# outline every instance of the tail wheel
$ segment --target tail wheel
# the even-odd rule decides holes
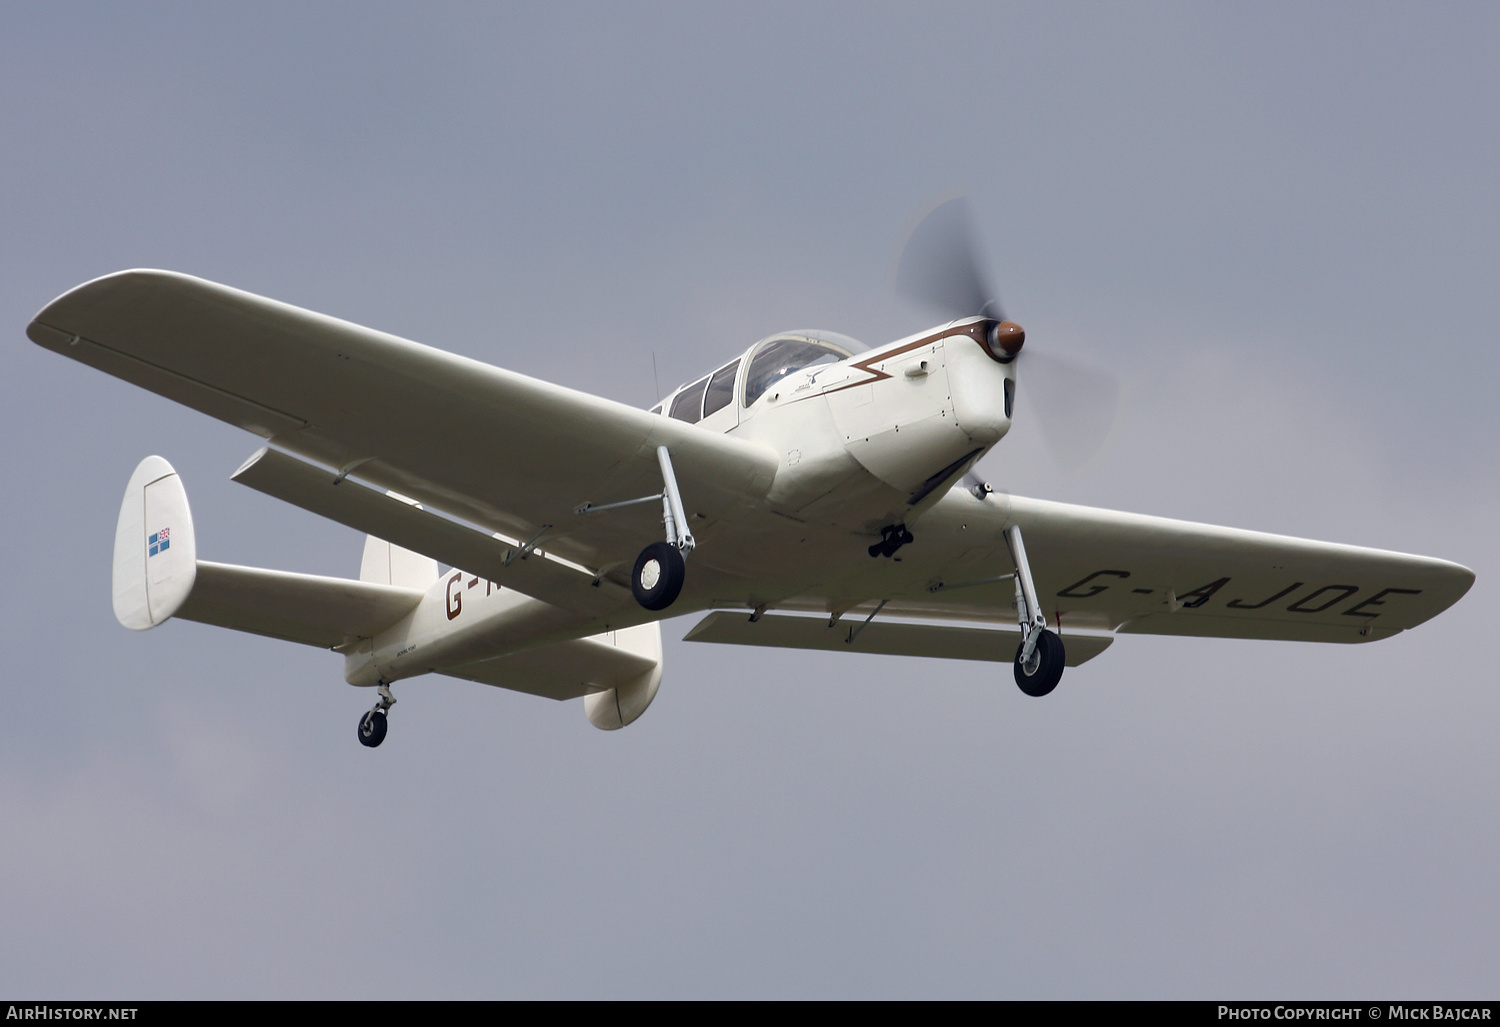
[[[1052,631],[1044,629],[1040,632],[1030,660],[1023,663],[1021,658],[1024,645],[1018,648],[1014,666],[1015,680],[1022,692],[1029,696],[1038,697],[1046,695],[1055,689],[1063,673],[1065,662],[1065,649],[1061,638]]]
[[[656,542],[646,547],[639,556],[635,564],[632,579],[632,593],[641,606],[649,610],[657,611],[666,609],[676,600],[681,591],[685,578],[685,565],[683,556],[677,548],[665,542]]]

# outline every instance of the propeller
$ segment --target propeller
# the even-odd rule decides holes
[[[991,286],[987,268],[973,228],[974,221],[967,199],[961,196],[938,204],[923,217],[912,231],[898,259],[895,281],[897,294],[954,320],[979,315],[999,320],[993,343],[1026,364],[1025,374],[1017,374],[1022,409],[1034,407],[1042,433],[1056,461],[1066,470],[1075,470],[1099,449],[1108,433],[1118,405],[1120,386],[1117,376],[1033,348],[1022,351],[1025,331],[1005,318],[997,292]]]
[[[987,269],[972,230],[973,218],[966,198],[960,196],[941,203],[928,212],[913,229],[898,260],[896,275],[896,290],[901,296],[957,318],[985,315],[1004,320],[997,293],[989,287]]]

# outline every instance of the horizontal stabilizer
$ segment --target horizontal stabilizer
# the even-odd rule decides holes
[[[626,590],[605,579],[596,584],[590,575],[539,554],[516,556],[516,547],[483,532],[465,526],[398,498],[337,476],[333,472],[267,447],[252,457],[232,477],[237,482],[406,549],[428,556],[555,606],[590,615],[612,611],[631,599]]]
[[[662,675],[662,648],[659,622],[650,623],[514,653],[491,660],[440,669],[443,674],[560,700],[584,697],[589,722],[604,730],[613,730],[631,723],[645,711],[657,692]]]
[[[176,613],[176,617],[330,649],[354,638],[369,637],[404,617],[421,602],[423,592],[413,589],[352,580],[198,561],[193,589]]]
[[[1004,662],[1013,662],[1021,636],[1018,628],[982,628],[874,620],[862,626],[858,618],[847,619],[830,626],[823,617],[765,614],[753,621],[743,612],[717,611],[704,618],[683,639],[689,641],[831,651]],[[1099,654],[1114,641],[1110,636],[1070,634],[1063,636],[1067,666],[1077,666]]]
[[[651,670],[657,662],[594,638],[583,638],[531,649],[476,663],[440,670],[442,674],[559,700],[572,699],[622,683]]]

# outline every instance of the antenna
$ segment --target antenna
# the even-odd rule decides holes
[[[659,381],[659,377],[657,372],[657,368],[655,352],[652,350],[653,379],[656,392],[656,401],[660,403],[661,399]]]

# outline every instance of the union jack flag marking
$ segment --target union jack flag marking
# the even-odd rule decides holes
[[[170,545],[169,528],[164,528],[148,536],[148,558],[168,549]]]

